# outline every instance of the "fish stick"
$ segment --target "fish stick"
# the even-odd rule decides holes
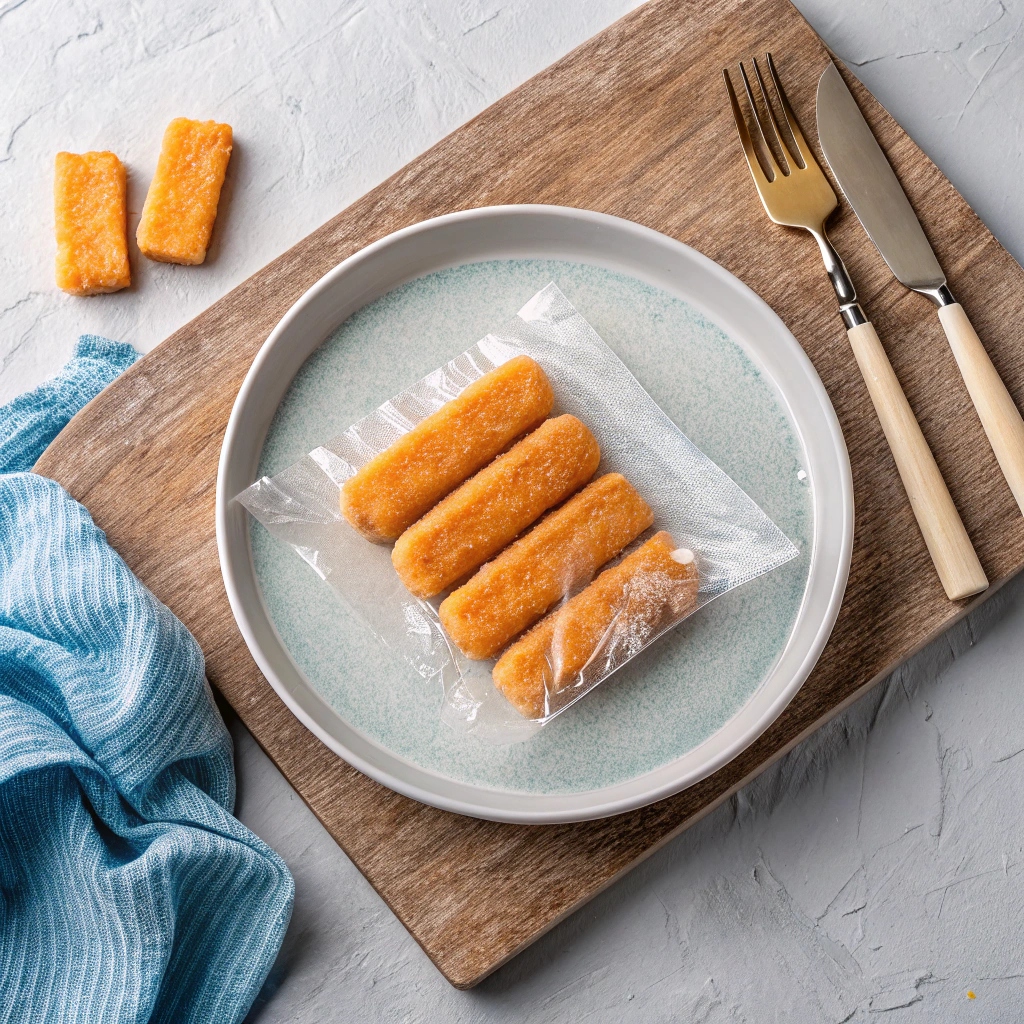
[[[188,265],[198,265],[204,262],[218,208],[220,195],[232,149],[233,135],[231,125],[176,117],[167,125],[155,173],[148,190],[136,236],[140,251],[151,260]]]
[[[653,514],[646,503],[620,473],[603,475],[539,523],[444,600],[438,610],[441,624],[461,651],[473,660],[493,657],[512,638],[541,618],[553,605],[591,578],[596,571],[653,523]]]
[[[57,250],[56,265],[56,283],[62,290],[80,296],[113,292],[129,286],[130,282],[126,229],[126,172],[123,164],[114,153],[105,151],[80,154],[61,152],[56,155],[54,189]]]
[[[637,652],[661,626],[680,620],[696,608],[699,581],[694,552],[676,546],[671,534],[661,531],[615,566],[602,572],[594,582],[509,647],[495,665],[492,675],[495,685],[523,717],[536,720],[553,712],[550,699],[589,670],[598,675],[618,665]]]
[[[392,551],[392,561],[403,584],[418,597],[431,597],[476,569],[504,547],[548,510],[582,487],[596,471],[600,460],[600,449],[589,429],[574,416],[565,415],[549,420],[462,485],[401,535]]]
[[[512,440],[536,427],[546,419],[554,403],[554,394],[543,370],[532,358],[521,354],[484,375],[362,467],[341,489],[340,508],[346,520],[368,539],[383,543],[393,541],[454,489],[501,453]]]

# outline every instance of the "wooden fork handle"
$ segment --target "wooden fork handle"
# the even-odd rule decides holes
[[[927,547],[948,598],[957,601],[987,589],[988,581],[929,447],[872,324],[864,323],[848,329],[849,339]]]
[[[1024,421],[961,305],[955,303],[938,307],[938,315],[963,378],[1001,469],[1020,508],[1024,513]]]

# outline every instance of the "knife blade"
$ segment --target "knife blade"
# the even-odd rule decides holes
[[[938,315],[965,383],[1001,469],[1020,508],[1024,513],[1024,421],[961,305],[953,298],[938,260],[899,181],[835,64],[830,61],[818,81],[816,106],[819,141],[826,160],[860,222],[896,278],[908,288],[928,296],[938,308]]]
[[[926,292],[945,286],[946,278],[901,185],[834,63],[830,62],[819,79],[816,99],[819,140],[826,159],[856,215],[895,276],[908,288]]]

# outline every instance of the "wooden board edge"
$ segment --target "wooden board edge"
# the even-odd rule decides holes
[[[1001,252],[1005,254],[1013,264],[1024,271],[1024,267],[1007,248],[944,172],[890,109],[884,105],[843,59],[839,56],[818,36],[819,41],[839,70],[849,88],[851,79],[858,86],[865,91],[879,108],[914,145],[923,159],[947,182],[955,195],[975,217]],[[825,174],[834,185],[841,202],[849,204],[826,158],[822,168]],[[812,136],[820,152],[820,145],[816,124]]]
[[[809,738],[856,703],[870,691],[993,597],[1008,583],[1024,572],[1023,567],[1002,578],[964,606],[954,618],[930,634],[903,658],[880,672],[828,712],[813,722],[765,761],[705,806],[668,832],[633,861],[611,876],[596,889],[552,919],[539,931],[485,971],[469,979],[453,978],[444,970],[424,947],[420,946],[450,984],[460,990],[472,989],[594,899],[613,886],[637,867],[716,809]]]
[[[506,956],[485,971],[472,978],[461,977],[456,972],[453,976],[449,976],[438,962],[410,930],[410,933],[442,975],[456,988],[464,990],[472,988],[477,985],[495,971],[508,962],[543,935],[549,931],[574,913],[584,905],[627,874],[649,856],[658,851],[672,839],[699,821],[707,814],[741,789],[763,772],[766,768],[774,764],[819,729],[862,697],[879,682],[889,676],[911,657],[929,644],[932,643],[946,631],[995,594],[1005,583],[1016,576],[1015,572],[993,584],[990,589],[959,611],[957,615],[942,624],[942,626],[927,637],[915,648],[909,652],[898,662],[888,667],[866,683],[851,695],[807,727],[796,737],[777,751],[773,755],[729,789],[699,811],[688,818],[677,827],[666,834],[633,861],[612,876],[599,887],[548,922],[530,938],[518,946]],[[238,284],[235,288],[241,288],[298,245],[307,240],[309,236],[305,237],[279,256]],[[168,340],[173,339],[176,334],[186,330],[208,312],[207,310],[192,319],[172,334]],[[392,180],[402,173],[404,167],[373,188],[366,195],[377,189],[386,187]],[[144,360],[150,357],[160,346],[143,355],[125,374],[130,374],[137,367],[143,364]],[[46,460],[45,455],[38,462],[35,471],[46,473]],[[342,216],[353,205],[366,196],[364,195],[348,206],[336,216]],[[65,446],[69,446],[75,439],[70,436],[65,442]],[[98,400],[98,396],[84,408],[88,409]],[[394,909],[382,895],[385,904],[395,913]],[[921,156],[930,162],[930,158],[922,151]],[[993,234],[993,238],[1002,249],[1001,244]],[[273,762],[277,765],[272,755],[267,751]],[[441,145],[445,139],[441,139],[436,145]],[[466,126],[463,125],[454,130],[457,131]],[[475,116],[481,117],[485,111]],[[69,425],[76,423],[74,418]],[[59,434],[54,443],[61,438]],[[330,224],[335,218],[325,223]],[[473,118],[465,124],[472,123]],[[222,299],[232,293],[228,292]]]

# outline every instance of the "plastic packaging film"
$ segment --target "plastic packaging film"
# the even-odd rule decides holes
[[[679,622],[715,598],[774,569],[798,555],[797,549],[751,498],[681,432],[556,286],[550,283],[496,331],[274,477],[259,479],[236,498],[275,538],[289,545],[329,584],[371,633],[399,654],[422,679],[443,688],[442,717],[446,723],[491,743],[523,741]],[[414,596],[400,581],[389,546],[367,540],[344,519],[340,505],[341,488],[357,471],[488,372],[525,353],[539,364],[555,393],[551,418],[571,414],[587,427],[601,450],[594,481],[544,517],[514,545],[491,559],[438,615],[448,590],[427,599]],[[623,552],[581,579],[567,580],[565,598],[525,634],[486,661],[467,658],[442,626],[479,590],[479,602],[489,600],[485,576],[497,577],[504,563],[532,547],[543,552],[543,531],[557,535],[558,520],[577,515],[594,522],[603,489],[609,508],[621,510],[626,489],[653,513],[653,521]],[[651,522],[648,514],[623,536]],[[397,678],[384,685],[409,685]]]

